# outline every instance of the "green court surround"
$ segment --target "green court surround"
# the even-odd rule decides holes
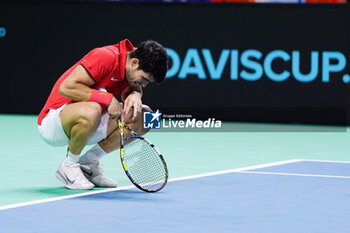
[[[249,166],[271,162],[292,159],[310,159],[323,160],[350,161],[349,151],[350,147],[350,135],[346,128],[325,126],[307,126],[247,123],[229,123],[224,123],[236,125],[240,132],[203,133],[179,132],[159,133],[151,131],[147,136],[163,153],[168,164],[170,179],[179,177]],[[65,157],[66,147],[53,148],[48,145],[41,139],[37,129],[36,116],[12,115],[2,114],[0,118],[0,135],[1,139],[0,156],[1,173],[0,178],[0,206],[73,194],[87,191],[74,191],[65,189],[62,184],[55,177],[55,172],[59,164]],[[121,168],[118,150],[102,160],[107,175],[117,180],[120,187],[130,185],[129,181]],[[266,132],[249,132],[253,128]]]

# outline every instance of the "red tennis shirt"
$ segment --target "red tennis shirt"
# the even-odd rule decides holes
[[[129,40],[125,39],[117,44],[94,49],[91,51],[61,76],[55,84],[47,100],[45,105],[39,115],[38,120],[38,125],[40,125],[43,119],[51,109],[57,109],[65,104],[74,101],[59,94],[58,91],[60,85],[78,65],[82,65],[93,79],[95,80],[95,84],[90,88],[98,89],[103,87],[117,98],[128,85],[125,79],[125,67],[127,55],[127,52],[135,49]]]

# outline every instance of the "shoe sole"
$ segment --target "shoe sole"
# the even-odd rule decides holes
[[[59,171],[56,171],[56,175],[55,173],[57,179],[61,181],[65,186],[67,188],[73,190],[89,190],[93,189],[94,185],[92,184],[91,188],[90,186],[86,187],[80,187],[78,188],[69,184],[67,181]]]

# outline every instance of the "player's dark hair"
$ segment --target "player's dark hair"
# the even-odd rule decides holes
[[[147,40],[140,43],[137,47],[137,49],[131,52],[130,55],[131,58],[137,58],[139,61],[139,69],[143,70],[144,72],[149,73],[154,77],[156,83],[161,83],[165,79],[166,73],[168,69],[168,64],[169,58],[166,49],[160,44],[155,41],[151,40]]]

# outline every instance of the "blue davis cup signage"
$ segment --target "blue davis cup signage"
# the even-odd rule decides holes
[[[209,72],[209,79],[216,80],[220,80],[223,76],[225,67],[229,67],[230,73],[230,80],[234,81],[241,79],[248,81],[257,81],[265,76],[270,80],[274,82],[283,82],[292,77],[299,82],[306,83],[315,81],[320,76],[323,83],[329,83],[332,74],[341,73],[343,83],[350,83],[350,76],[346,69],[347,58],[343,52],[339,51],[313,51],[309,52],[294,50],[290,52],[283,50],[273,50],[265,54],[257,49],[249,49],[242,51],[235,49],[222,49],[218,61],[215,63],[210,49],[206,48],[202,49],[188,48],[182,63],[179,54],[175,49],[167,48],[168,54],[172,62],[172,65],[167,73],[167,78],[171,78],[176,76],[180,79],[185,79],[191,75],[197,76],[199,80],[204,80],[208,78],[205,69]],[[273,62],[278,61],[286,64],[285,70],[280,71],[273,70]],[[300,66],[305,63],[309,65],[309,70],[302,72]],[[304,61],[301,60],[301,53],[306,54],[308,58]]]

